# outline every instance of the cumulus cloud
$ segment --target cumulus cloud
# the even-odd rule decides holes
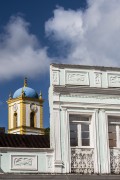
[[[45,27],[46,34],[54,39],[64,46],[66,44],[68,45],[67,58],[62,57],[58,60],[64,63],[71,63],[97,65],[115,66],[119,66],[120,64],[120,22],[119,18],[120,12],[120,0],[98,0],[100,1],[92,0],[88,0],[88,8],[84,11],[79,10],[81,9],[75,10],[65,10],[64,8],[60,7],[54,10],[54,16],[46,22]]]
[[[0,34],[0,80],[5,79],[13,78],[14,77],[28,75],[26,76],[32,77],[39,74],[47,71],[50,63],[55,61],[62,63],[84,64],[93,65],[120,66],[120,22],[119,18],[120,10],[120,0],[87,0],[88,7],[85,11],[79,10],[81,9],[75,10],[70,9],[66,10],[62,7],[58,7],[54,10],[54,14],[45,24],[45,30],[47,37],[53,37],[49,39],[52,39],[57,42],[56,46],[58,45],[61,56],[57,56],[56,58],[49,58],[46,47],[41,47],[40,42],[34,34],[30,33],[29,28],[30,24],[21,17],[12,17],[9,22],[6,26],[3,33]],[[57,49],[52,49],[52,53],[54,51]],[[66,54],[64,57],[64,53]]]
[[[30,77],[44,72],[48,69],[50,61],[49,57],[47,55],[47,49],[44,47],[42,48],[39,43],[36,36],[35,35],[30,33],[29,30],[29,26],[30,24],[23,19],[24,18],[17,16],[19,17],[11,17],[10,21],[9,22],[4,29],[4,33],[0,34],[0,80],[5,79],[9,79],[18,76],[28,75]]]

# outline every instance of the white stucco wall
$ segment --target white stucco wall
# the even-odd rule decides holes
[[[53,173],[54,171],[54,165],[53,154],[53,150],[51,149],[44,149],[24,148],[0,148],[1,166],[1,171],[5,173],[27,173]]]

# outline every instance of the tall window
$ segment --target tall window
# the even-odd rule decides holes
[[[17,113],[14,113],[13,118],[13,128],[16,128],[17,126]]]
[[[120,147],[120,117],[115,117],[109,116],[108,119],[108,128],[109,142],[109,147]]]
[[[70,115],[70,145],[73,146],[81,147],[82,146],[90,146],[90,117],[86,117],[78,115]]]
[[[35,126],[34,122],[35,123],[34,121],[35,117],[35,113],[33,112],[31,112],[30,115],[30,127],[34,127]]]

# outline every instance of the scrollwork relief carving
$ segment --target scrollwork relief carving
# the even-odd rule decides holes
[[[101,87],[101,73],[95,73],[95,85]]]
[[[14,161],[14,165],[17,166],[27,166],[25,165],[29,166],[32,166],[32,163],[33,159],[31,158],[15,158]]]
[[[53,75],[52,80],[53,80],[53,84],[59,84],[59,79],[58,72],[57,71],[53,71]]]
[[[50,156],[48,156],[48,167],[49,169],[53,168],[52,157]]]
[[[79,72],[67,72],[66,75],[66,83],[69,84],[86,85],[89,85],[88,74],[89,73]]]
[[[11,169],[27,170],[37,170],[37,156],[36,155],[28,156],[30,155],[23,156],[25,155],[11,155]]]
[[[109,84],[110,87],[120,87],[120,74],[108,74]]]
[[[118,75],[114,76],[116,75],[110,77],[110,82],[113,83],[120,83],[120,76],[116,76]]]
[[[78,82],[83,81],[85,81],[85,75],[81,74],[68,74],[68,81],[74,82],[74,81]]]

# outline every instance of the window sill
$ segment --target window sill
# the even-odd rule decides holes
[[[75,148],[80,149],[86,149],[84,148],[89,149],[95,149],[92,147],[88,146],[84,146],[80,147],[76,146],[77,147],[71,147],[71,149],[77,149]]]

